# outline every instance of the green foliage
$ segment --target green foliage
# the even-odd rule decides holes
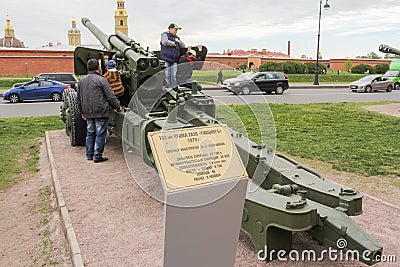
[[[63,124],[61,120],[58,116],[53,116],[49,117],[38,117],[16,118],[0,118],[0,160],[1,164],[0,171],[0,190],[9,187],[13,185],[25,177],[33,174],[38,171],[39,147],[39,143],[38,139],[44,136],[45,131],[59,129],[63,129]]]
[[[369,74],[374,74],[376,72],[374,67],[366,64],[361,64],[356,66],[351,69],[351,72],[357,74],[362,74],[367,72],[368,70],[369,72]]]
[[[383,115],[365,110],[360,107],[366,103],[329,103],[325,104],[290,105],[286,104],[269,104],[274,116],[277,140],[277,150],[290,155],[331,163],[335,170],[346,171],[368,176],[379,175],[389,175],[398,176],[400,172],[400,145],[396,137],[400,126],[400,118]],[[258,127],[250,112],[245,112],[248,108],[244,106],[230,105],[229,107],[237,112],[244,122],[246,129],[253,129]],[[259,137],[249,133],[250,139],[257,141]],[[250,107],[256,110],[262,104],[254,104]]]
[[[274,62],[267,62],[261,65],[260,66],[260,71],[282,71],[286,73],[287,74],[298,74],[311,73],[315,73],[315,63],[302,63],[298,61],[291,61],[289,62],[284,62],[280,63]],[[320,73],[326,72],[326,65],[320,63],[318,64]]]
[[[328,71],[327,74],[320,74],[319,77],[319,82],[322,83],[350,83],[355,81],[367,75],[363,74],[353,74],[345,73],[338,75],[337,76],[337,72]],[[312,83],[314,80],[314,72],[311,73],[313,74],[288,74],[289,79],[290,83],[296,82],[307,83]]]
[[[377,54],[375,52],[371,52],[366,55],[361,56],[357,56],[356,58],[369,59],[379,59],[383,58],[381,57]]]
[[[272,62],[267,62],[265,63],[260,65],[259,71],[282,71],[283,69],[282,63]]]
[[[350,60],[346,60],[344,64],[344,67],[346,71],[349,70],[351,70],[352,66],[352,62]]]
[[[26,82],[31,80],[31,78],[23,79],[19,79],[11,78],[9,79],[4,78],[0,79],[0,89],[9,89],[13,87],[13,84],[18,83]]]
[[[243,64],[239,66],[239,69],[245,70],[249,68],[248,67],[247,64]]]
[[[377,74],[382,74],[386,73],[387,70],[389,70],[389,64],[383,63],[379,64],[378,63],[375,67],[375,70]]]

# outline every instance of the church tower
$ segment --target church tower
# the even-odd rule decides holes
[[[74,19],[72,19],[72,27],[68,32],[68,44],[71,46],[80,46],[81,44],[81,34],[79,29],[77,29],[76,24],[76,20]]]
[[[123,0],[117,0],[117,10],[116,8],[114,19],[115,17],[115,30],[123,33],[126,35],[128,35],[128,15],[126,10],[124,6],[125,5],[125,1]]]
[[[10,47],[23,48],[25,47],[24,43],[19,40],[16,37],[15,39],[15,35],[13,27],[11,25],[10,19],[7,15],[6,20],[6,24],[4,32],[4,37],[0,39],[0,47]]]

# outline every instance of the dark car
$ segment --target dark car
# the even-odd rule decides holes
[[[60,82],[66,84],[70,85],[70,87],[76,90],[77,88],[78,81],[74,74],[70,73],[59,72],[57,73],[42,73],[34,77],[32,81],[37,80],[52,80]],[[18,87],[24,84],[25,84],[25,82],[23,83],[17,83],[12,86],[14,87]]]
[[[61,83],[57,81],[49,80],[33,80],[22,85],[18,87],[8,90],[3,93],[3,99],[15,103],[20,102],[24,100],[51,99],[53,101],[61,101],[63,92],[66,89],[71,87],[67,84]]]
[[[235,78],[228,79],[223,82],[224,87],[236,94],[248,94],[255,91],[260,91],[268,93],[274,92],[277,94],[281,94],[289,88],[289,80],[287,76],[282,72],[259,72],[255,73],[244,73]]]

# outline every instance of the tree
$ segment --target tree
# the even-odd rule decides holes
[[[375,69],[377,74],[382,74],[386,73],[387,70],[389,70],[389,64],[383,63],[379,64],[378,63],[375,67]]]
[[[391,54],[385,54],[384,58],[387,59],[396,59],[400,58],[400,55],[395,54],[397,55]]]
[[[368,59],[381,59],[381,57],[379,55],[374,52],[371,52],[366,55],[362,56],[358,56],[355,58]]]
[[[346,60],[344,64],[345,71],[346,70],[351,70],[352,66],[352,62],[350,60]]]
[[[369,52],[371,53],[367,54],[368,58],[371,59],[381,59],[381,57],[374,52]]]
[[[351,69],[352,73],[361,74],[367,73],[371,74],[375,73],[375,68],[372,66],[365,64],[361,64],[356,66]]]
[[[241,65],[240,64],[239,69],[246,70],[247,68],[247,64],[246,63]]]

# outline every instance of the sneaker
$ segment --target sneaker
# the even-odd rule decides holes
[[[87,158],[87,160],[93,160],[93,158]]]
[[[109,159],[105,157],[101,157],[103,158],[95,159],[93,161],[94,163],[98,163],[103,162],[108,160]]]

